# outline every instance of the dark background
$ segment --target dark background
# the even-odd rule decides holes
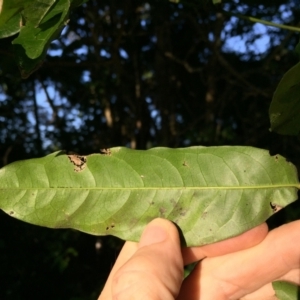
[[[299,149],[299,138],[278,135],[269,131],[268,108],[277,85],[283,74],[300,60],[294,50],[299,40],[299,34],[276,28],[255,25],[248,21],[236,18],[221,12],[221,7],[214,7],[210,1],[191,0],[175,4],[168,1],[110,0],[95,1],[91,0],[71,13],[70,20],[60,38],[52,43],[43,65],[26,80],[21,79],[11,47],[11,38],[0,40],[0,162],[1,166],[17,160],[42,156],[59,149],[69,150],[82,154],[97,152],[102,148],[117,146],[145,149],[157,146],[178,147],[197,145],[245,145],[269,149],[271,154],[282,154],[300,168]],[[16,220],[0,212],[0,299],[27,299],[96,299],[103,285],[123,242],[115,238],[90,236],[73,230],[53,230],[30,225]],[[255,16],[266,20],[299,26],[300,14],[298,1],[237,0],[224,2],[223,9],[229,12]],[[299,206],[296,202],[269,221],[271,227],[299,218]]]

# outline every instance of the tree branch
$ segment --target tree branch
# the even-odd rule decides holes
[[[235,70],[226,60],[217,50],[214,54],[215,54],[219,62],[239,81],[245,85],[252,90],[257,92],[257,93],[262,95],[266,97],[269,97],[269,94],[265,92],[258,88],[243,77],[243,75]]]
[[[164,53],[165,57],[166,57],[170,59],[183,66],[189,73],[194,73],[203,71],[202,70],[202,68],[195,68],[191,67],[187,61],[185,61],[181,60],[176,57],[170,52],[166,52]]]

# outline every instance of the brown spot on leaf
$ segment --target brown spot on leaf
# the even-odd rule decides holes
[[[162,207],[159,209],[160,214],[161,218],[162,216],[163,218],[166,211],[166,208]]]
[[[75,166],[74,170],[75,172],[79,172],[83,170],[86,166],[86,162],[87,160],[86,156],[82,156],[77,154],[69,154],[68,157],[71,163]]]
[[[102,148],[104,149],[100,149],[100,154],[105,155],[106,155],[110,156],[111,154],[111,150],[108,148]]]
[[[14,211],[10,211],[9,214],[10,215],[12,216],[14,213]]]
[[[206,219],[207,213],[208,212],[203,212],[203,214],[201,216],[202,219]]]
[[[182,165],[185,167],[188,167],[188,165],[186,161],[184,161]]]
[[[274,213],[279,211],[282,207],[278,205],[274,204],[271,202],[270,201],[270,206]]]
[[[105,230],[113,229],[115,226],[115,224],[113,223],[105,228],[107,229]]]
[[[170,201],[173,205],[174,206],[178,203],[172,198],[171,197]]]

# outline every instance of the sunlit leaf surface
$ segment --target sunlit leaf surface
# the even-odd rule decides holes
[[[22,24],[21,11],[29,4],[29,0],[4,0],[0,1],[0,38],[4,38],[13,35],[19,31]]]
[[[132,150],[120,147],[104,150],[100,153],[86,156],[57,152],[42,158],[13,163],[0,170],[0,208],[10,215],[21,220],[35,224],[55,228],[74,228],[95,235],[114,235],[126,240],[138,240],[145,225],[156,217],[166,218],[178,224],[182,231],[188,245],[200,245],[218,241],[241,233],[263,222],[277,210],[296,200],[298,183],[296,168],[279,155],[271,156],[267,151],[250,147],[225,147],[196,147],[176,149],[162,148],[155,148],[145,151]]]

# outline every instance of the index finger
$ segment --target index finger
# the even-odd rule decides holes
[[[241,234],[241,235],[218,242],[198,247],[183,248],[182,252],[184,264],[185,265],[198,261],[206,257],[211,257],[218,256],[238,251],[245,249],[250,248],[258,244],[267,236],[268,232],[268,227],[266,223],[264,223]]]

